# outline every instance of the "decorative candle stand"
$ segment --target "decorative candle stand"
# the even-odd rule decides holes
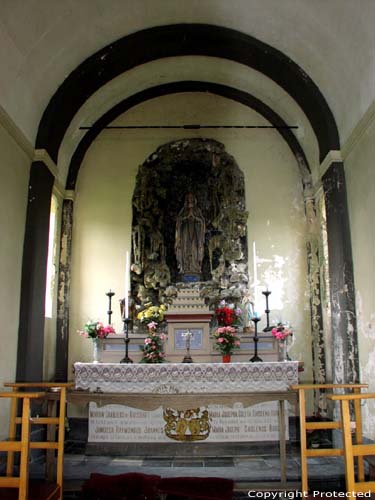
[[[111,322],[111,317],[113,312],[112,309],[112,297],[116,294],[110,290],[106,293],[106,297],[107,296],[109,300],[108,311],[107,310],[108,318],[108,323],[110,326]]]
[[[119,362],[121,363],[133,363],[133,361],[128,355],[128,346],[130,341],[129,336],[129,324],[132,320],[129,318],[124,318],[123,320],[124,324],[124,328],[123,331],[125,335],[124,341],[125,343],[125,354],[124,358]]]
[[[193,335],[193,333],[188,329],[186,333],[182,335],[185,337],[186,343],[186,354],[184,357],[182,362],[185,363],[193,363],[193,360],[190,354],[190,342],[191,338]]]
[[[270,326],[269,319],[269,315],[270,311],[269,306],[269,296],[271,293],[271,291],[265,290],[267,291],[262,291],[262,294],[265,295],[266,301],[266,307],[265,311],[266,315],[266,320],[267,322],[266,326],[263,330],[263,332],[268,332],[272,330],[272,326]]]
[[[254,338],[253,336],[254,346],[254,356],[248,361],[253,362],[260,362],[264,361],[258,356],[258,343],[259,339],[257,331],[257,325],[260,320],[260,318],[259,317],[255,317],[251,319],[254,323],[255,329]]]

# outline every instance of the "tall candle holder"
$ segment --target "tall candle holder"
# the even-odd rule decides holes
[[[123,318],[124,326],[123,331],[125,335],[124,341],[125,343],[125,354],[124,358],[119,362],[121,363],[133,363],[133,361],[128,355],[128,349],[130,340],[129,337],[129,324],[132,320],[129,318],[124,318],[126,317]]]
[[[254,322],[255,329],[254,338],[253,336],[254,346],[254,356],[248,361],[253,362],[260,362],[264,361],[258,356],[258,343],[259,339],[257,329],[257,325],[260,320],[260,318],[256,316],[252,318],[253,323]]]
[[[113,312],[112,309],[112,297],[116,294],[110,290],[112,289],[110,289],[109,292],[106,293],[106,297],[107,296],[109,300],[108,311],[107,310],[108,318],[108,323],[110,326],[111,322],[111,317]]]
[[[270,310],[269,307],[269,296],[271,293],[271,291],[267,290],[266,291],[262,291],[262,293],[265,297],[266,301],[266,307],[265,311],[266,315],[266,319],[267,323],[265,329],[264,327],[263,332],[268,332],[272,330],[272,326],[270,326],[269,317]]]

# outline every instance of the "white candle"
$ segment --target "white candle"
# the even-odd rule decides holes
[[[125,311],[124,309],[125,318],[129,318],[129,284],[130,268],[129,257],[129,253],[127,250],[126,254],[125,275]]]
[[[253,268],[254,288],[254,310],[256,310],[257,300],[257,281],[258,283],[257,276],[257,263],[256,248],[256,244],[254,240],[253,243]]]

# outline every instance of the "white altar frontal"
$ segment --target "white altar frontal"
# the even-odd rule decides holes
[[[215,393],[222,394],[287,391],[289,386],[298,383],[298,361],[291,362],[231,363],[177,363],[145,364],[137,363],[131,364],[109,363],[81,363],[77,361],[74,365],[75,388],[92,392],[154,394],[156,393],[189,394]]]
[[[130,443],[221,443],[257,441],[279,441],[280,449],[281,481],[286,482],[286,441],[288,437],[288,420],[285,402],[296,405],[297,397],[295,392],[288,390],[290,386],[298,383],[298,362],[229,363],[166,363],[162,364],[74,363],[75,389],[69,393],[68,400],[72,404],[89,407],[89,442],[93,444]]]

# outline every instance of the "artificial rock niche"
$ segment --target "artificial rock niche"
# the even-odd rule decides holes
[[[247,239],[244,180],[242,172],[233,158],[225,150],[221,143],[210,139],[184,139],[161,146],[139,167],[133,199],[132,244],[132,298],[135,304],[142,307],[149,302],[155,304],[170,303],[181,288],[191,287],[198,288],[208,304],[213,305],[223,298],[236,302],[240,302],[248,286],[247,255]],[[190,262],[183,260],[188,252],[181,251],[181,246],[190,244],[200,246],[199,250],[193,248],[193,257],[190,252]],[[183,229],[184,214],[188,209],[196,221]],[[187,238],[182,237],[182,230],[190,231]]]

